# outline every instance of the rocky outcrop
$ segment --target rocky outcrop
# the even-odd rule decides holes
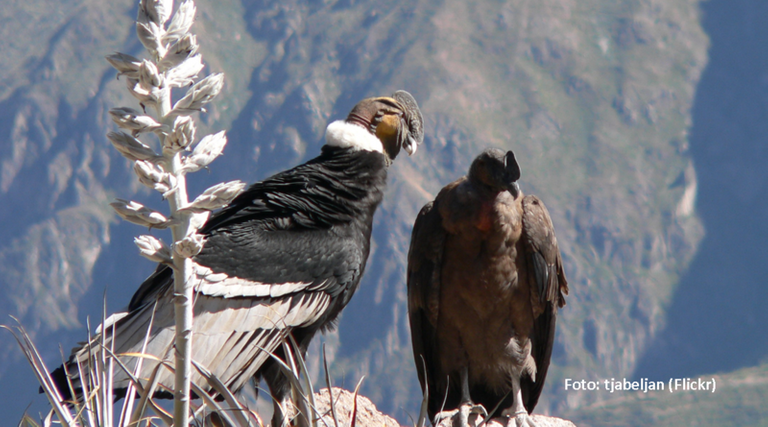
[[[352,425],[352,417],[355,413],[355,427],[400,427],[399,423],[391,417],[381,413],[369,399],[361,395],[355,396],[355,394],[341,388],[333,387],[332,389],[334,406],[339,427],[346,427]],[[331,413],[328,389],[324,388],[314,396],[317,411],[321,418],[318,425],[335,426],[335,422]],[[532,418],[538,427],[576,427],[571,421],[558,418],[533,414]],[[506,418],[495,418],[485,422],[483,426],[494,427],[507,427]],[[453,427],[454,419],[446,419],[436,427]],[[470,427],[478,427],[483,420],[473,416],[470,420]]]
[[[372,402],[368,398],[337,387],[332,388],[333,403],[339,427],[344,427],[352,425],[353,413],[355,418],[355,426],[360,427],[399,427],[400,425],[396,420],[380,412]],[[330,396],[326,387],[314,395],[317,412],[322,418],[317,425],[332,426],[336,426],[331,410]]]

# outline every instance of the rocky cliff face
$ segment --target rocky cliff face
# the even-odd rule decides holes
[[[317,155],[326,122],[342,116],[359,98],[406,89],[418,99],[426,120],[426,141],[414,158],[400,158],[391,169],[389,190],[376,218],[373,250],[361,289],[345,311],[338,332],[328,337],[335,381],[349,387],[365,374],[363,394],[403,422],[417,411],[418,387],[412,361],[406,311],[405,263],[412,223],[419,209],[447,183],[466,173],[471,159],[486,145],[514,149],[523,169],[522,190],[542,197],[553,216],[572,291],[561,317],[554,363],[540,409],[555,412],[601,398],[599,394],[565,393],[562,379],[630,376],[640,355],[663,324],[667,305],[703,234],[694,210],[697,176],[688,151],[688,130],[695,87],[706,61],[707,40],[699,23],[698,0],[542,1],[509,0],[500,2],[424,1],[394,2],[386,9],[372,2],[339,0],[326,2],[233,0],[220,2],[199,1],[196,31],[211,70],[226,72],[225,93],[202,118],[211,129],[228,129],[230,144],[207,176],[194,176],[191,191],[225,179],[256,180]],[[110,126],[106,110],[115,105],[132,105],[102,57],[114,51],[140,52],[131,28],[136,7],[129,1],[68,0],[53,2],[39,0],[3,9],[2,39],[12,41],[2,48],[0,105],[0,221],[4,238],[0,245],[0,311],[18,316],[35,335],[51,364],[58,360],[56,347],[82,339],[86,314],[99,317],[103,289],[108,286],[110,308],[120,307],[153,267],[137,256],[128,237],[143,231],[115,222],[107,204],[115,195],[157,203],[133,183],[129,165],[113,151],[103,136]],[[0,340],[0,359],[14,361],[0,366],[4,381],[26,381],[12,340]],[[36,386],[23,384],[13,392],[13,402],[31,398]]]

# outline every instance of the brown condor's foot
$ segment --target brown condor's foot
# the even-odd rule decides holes
[[[471,402],[462,403],[457,409],[442,411],[436,414],[433,423],[434,427],[446,420],[451,419],[451,426],[465,427],[478,426],[488,415],[487,410],[480,404],[475,404]]]
[[[435,419],[433,425],[437,426],[442,421],[446,419],[452,419],[452,425],[460,427],[469,427],[470,416],[474,415],[478,416],[473,419],[473,426],[479,424],[477,421],[481,421],[489,416],[487,410],[480,404],[475,404],[470,397],[468,375],[468,368],[464,367],[460,373],[460,379],[462,391],[461,396],[461,401],[457,409],[446,411],[442,411],[435,415]]]
[[[508,427],[538,427],[529,414],[523,403],[523,399],[522,390],[519,377],[513,374],[512,379],[512,392],[514,396],[514,402],[510,407],[502,411],[501,415],[504,417],[508,417],[506,425]]]

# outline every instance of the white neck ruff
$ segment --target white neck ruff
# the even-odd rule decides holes
[[[331,146],[384,153],[383,145],[377,137],[361,126],[341,120],[337,120],[328,125],[326,131],[326,144]]]

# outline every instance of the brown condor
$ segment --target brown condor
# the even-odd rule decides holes
[[[493,148],[486,150],[473,161],[468,175],[445,186],[433,201],[424,206],[415,222],[408,259],[407,275],[409,312],[414,355],[422,390],[428,389],[428,413],[433,423],[459,412],[464,426],[471,410],[483,413],[497,407],[517,426],[534,425],[529,415],[537,403],[546,377],[555,335],[555,325],[558,308],[564,306],[568,288],[551,219],[543,203],[535,196],[522,194],[516,181],[520,178],[520,169],[513,153]]]

